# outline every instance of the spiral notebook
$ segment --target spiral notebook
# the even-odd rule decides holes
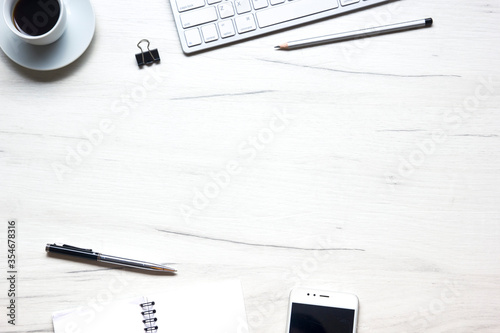
[[[53,314],[54,333],[107,333],[112,332],[129,333],[165,333],[169,332],[188,333],[235,333],[248,332],[248,328],[241,285],[238,280],[225,281],[170,288],[150,297],[139,297],[121,301],[109,302],[105,305],[93,302],[91,306],[86,306],[57,312]]]

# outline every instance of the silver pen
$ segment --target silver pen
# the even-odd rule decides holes
[[[57,253],[67,255],[78,257],[100,262],[135,268],[159,272],[168,272],[172,273],[177,271],[174,269],[163,265],[119,257],[107,255],[92,251],[91,249],[85,249],[65,244],[61,245],[55,244],[47,244],[46,249],[47,252]]]
[[[431,26],[433,22],[432,18],[427,18],[418,20],[405,22],[394,24],[352,31],[306,39],[299,40],[288,42],[274,47],[280,49],[287,50],[291,49],[317,45],[327,43],[342,41],[351,39],[368,37],[383,34],[395,32],[412,29],[427,27]]]

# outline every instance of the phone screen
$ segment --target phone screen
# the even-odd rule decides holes
[[[296,303],[292,303],[290,323],[290,329],[289,333],[352,333],[354,324],[355,314],[355,310],[340,308],[315,305]]]

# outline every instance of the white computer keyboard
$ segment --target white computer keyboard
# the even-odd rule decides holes
[[[185,53],[191,53],[257,36],[281,29],[290,27],[316,20],[364,8],[392,0],[170,0],[182,48]]]

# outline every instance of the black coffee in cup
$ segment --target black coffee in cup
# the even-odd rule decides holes
[[[19,31],[28,35],[35,36],[40,36],[50,31],[56,24],[60,15],[60,6],[58,0],[18,0],[14,7],[13,14],[13,20],[14,24]]]

